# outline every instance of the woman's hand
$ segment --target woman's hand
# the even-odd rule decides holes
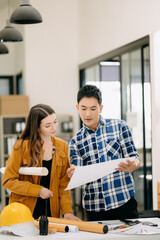
[[[71,168],[68,168],[66,172],[69,178],[71,178],[74,173],[76,166],[72,164],[70,167]]]
[[[129,160],[125,161],[128,163],[124,163],[122,162],[117,166],[119,167],[114,170],[118,170],[128,172],[132,172],[136,170],[140,167],[140,164],[139,159],[135,158],[135,160],[133,162]]]
[[[39,192],[39,196],[43,199],[47,199],[48,198],[53,197],[53,192],[52,191],[48,189],[43,187]]]
[[[71,213],[65,213],[64,215],[64,219],[70,220],[83,221],[81,219],[75,216]]]

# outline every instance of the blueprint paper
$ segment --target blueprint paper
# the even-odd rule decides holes
[[[127,225],[111,226],[109,228],[109,233],[114,234],[118,234],[133,235],[137,234],[140,235],[147,235],[160,234],[160,228],[151,226],[143,225],[143,223],[139,223],[139,224],[131,226]]]
[[[115,160],[111,160],[106,162],[94,164],[92,165],[82,166],[76,167],[73,175],[71,178],[69,183],[66,189],[64,190],[70,190],[77,187],[96,180],[112,173],[116,171],[115,168],[118,168],[119,163],[123,162],[127,164],[126,160],[134,161],[135,157],[130,157],[128,158],[123,158]]]
[[[45,167],[20,167],[18,171],[19,174],[26,175],[34,175],[43,176],[47,176],[48,174],[48,169]],[[0,171],[3,175],[4,174],[6,167],[2,167],[1,169],[0,167]]]

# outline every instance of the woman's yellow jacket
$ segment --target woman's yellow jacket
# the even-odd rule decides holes
[[[9,203],[15,202],[19,202],[24,204],[29,207],[32,213],[33,213],[36,203],[39,192],[42,187],[40,184],[40,176],[19,175],[18,171],[20,167],[25,167],[29,166],[30,162],[30,155],[29,140],[26,140],[25,139],[21,147],[22,140],[18,140],[15,144],[11,154],[7,161],[6,168],[3,179],[3,184],[2,182],[3,187],[11,191],[10,200],[9,198]],[[68,151],[68,146],[66,142],[59,138],[53,137],[52,139],[55,150],[52,161],[51,173],[50,182],[50,189],[53,193],[53,197],[50,198],[50,205],[51,213],[52,217],[59,217],[61,212],[62,216],[66,213],[72,213],[71,204],[72,206],[72,200],[70,195],[70,191],[64,191],[68,184],[69,180],[68,175],[67,177],[66,171],[69,166]],[[42,148],[41,153],[41,157],[40,162],[38,167],[42,167],[42,163],[44,151]]]

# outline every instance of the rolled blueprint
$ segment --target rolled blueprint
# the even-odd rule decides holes
[[[19,174],[28,175],[33,175],[44,176],[48,175],[48,169],[44,167],[20,167],[18,172]]]
[[[78,226],[70,225],[68,225],[69,228],[69,232],[77,232],[78,230]]]
[[[90,182],[95,181],[100,178],[102,178],[118,170],[116,170],[116,169],[121,162],[126,163],[127,163],[127,160],[130,160],[132,163],[135,159],[135,157],[129,157],[127,158],[121,158],[113,161],[113,160],[98,163],[90,165],[82,166],[76,166],[73,176],[72,176],[68,185],[66,189],[64,190],[70,190],[79,186],[86,184]]]
[[[72,225],[67,225],[67,226],[69,229],[68,231],[71,232],[77,232],[78,230],[78,226]],[[62,225],[66,226],[66,225],[67,224],[62,224],[58,223],[60,224],[56,223],[48,223],[51,225],[52,224],[56,226],[57,225]]]
[[[48,169],[44,167],[20,167],[18,173],[24,175],[33,175],[44,176],[48,175]],[[5,171],[5,167],[1,167],[3,168],[0,168],[0,171],[3,175]]]
[[[68,232],[69,231],[69,227],[67,225],[59,224],[49,223],[48,225],[48,229],[54,227],[52,228],[56,228],[57,232]],[[34,225],[39,229],[39,221],[34,221]]]
[[[92,223],[83,221],[78,221],[62,219],[58,218],[48,217],[49,223],[57,223],[61,224],[72,225],[77,226],[80,231],[84,231],[88,232],[99,233],[106,234],[108,231],[108,226],[103,224]]]
[[[0,171],[3,175],[5,171],[5,167],[1,167],[3,168],[0,168]]]

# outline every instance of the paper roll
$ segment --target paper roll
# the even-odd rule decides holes
[[[33,175],[44,176],[48,175],[48,169],[44,167],[20,167],[18,172],[19,174],[28,175]]]
[[[108,226],[103,224],[92,223],[83,221],[78,221],[62,219],[58,218],[48,217],[49,223],[57,223],[61,224],[72,225],[77,226],[80,231],[85,231],[89,232],[98,233],[106,234],[108,231]]]
[[[3,175],[5,171],[5,167],[1,167],[3,168],[0,168],[0,171]]]
[[[68,229],[69,227],[68,231],[71,232],[77,232],[78,230],[78,226],[72,225],[67,225]],[[59,225],[65,225],[66,227],[66,224],[60,224],[60,222]],[[53,223],[55,225],[56,225],[59,223]],[[49,223],[51,224],[53,224],[51,223]]]
[[[63,224],[59,224],[49,223],[48,225],[48,229],[55,228],[56,228],[57,232],[68,232],[69,231],[69,227],[68,226]],[[39,229],[39,221],[34,221],[34,225]]]
[[[69,232],[77,232],[78,230],[78,226],[70,225],[68,225],[69,228]]]
[[[19,174],[28,175],[33,175],[44,176],[48,175],[48,169],[44,167],[20,167],[18,172]],[[5,171],[5,167],[1,167],[3,168],[0,168],[0,171],[3,175]]]

